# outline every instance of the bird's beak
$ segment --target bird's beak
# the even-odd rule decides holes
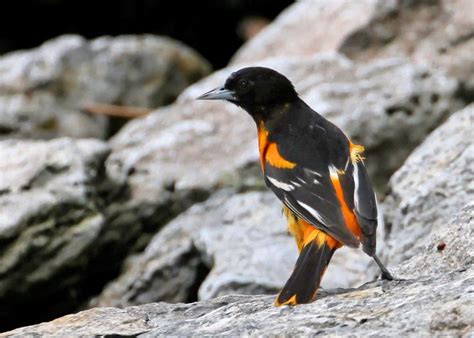
[[[197,96],[197,100],[235,100],[235,94],[233,91],[226,89],[222,87],[223,88],[217,88],[210,91],[198,97]]]

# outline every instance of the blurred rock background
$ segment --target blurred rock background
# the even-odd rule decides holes
[[[161,318],[160,313],[185,309],[179,305],[149,305],[146,311],[157,317],[146,328],[127,325],[127,320],[144,320],[142,310],[107,310],[98,318],[94,309],[72,318],[71,322],[83,321],[78,331],[65,320],[18,331],[19,335],[27,333],[78,334],[170,334],[178,331],[184,334],[246,333],[311,333],[305,330],[288,332],[276,324],[291,318],[266,311],[269,298],[222,298],[235,318],[252,318],[255,307],[266,321],[247,326],[245,321],[233,330],[209,323],[227,320],[217,310],[220,297],[231,294],[275,294],[284,283],[298,254],[292,238],[288,235],[278,201],[264,187],[257,164],[256,131],[250,118],[238,108],[221,102],[198,102],[193,98],[221,84],[232,71],[248,65],[269,66],[287,75],[308,103],[366,147],[368,168],[377,188],[385,219],[379,227],[378,251],[395,273],[410,280],[404,284],[367,285],[348,292],[348,299],[364,299],[370,293],[373,306],[393,310],[391,317],[382,315],[363,328],[365,334],[393,333],[408,332],[417,327],[427,334],[461,334],[472,329],[472,292],[461,285],[472,279],[474,255],[472,202],[474,195],[474,0],[437,0],[289,1],[121,1],[113,5],[50,1],[22,2],[30,9],[24,19],[42,26],[34,35],[0,29],[0,106],[0,331],[52,319],[62,315],[97,306],[123,307],[161,301],[173,303],[203,301],[189,306],[191,316],[212,312],[209,322],[180,323],[180,316]],[[324,289],[354,288],[373,280],[379,272],[361,251],[342,249],[336,253],[323,281]],[[331,292],[310,306],[314,322],[332,313],[342,318],[327,326],[327,333],[339,334],[343,327],[360,329],[365,320],[352,321],[340,313],[368,319],[358,303],[345,307],[345,297]],[[423,297],[419,303],[410,298],[414,291],[428,295],[430,289],[439,290],[437,298]],[[3,5],[13,13],[20,13],[21,1]],[[304,311],[296,313],[294,320],[304,320]],[[13,49],[39,46],[33,49],[5,53]],[[442,318],[445,312],[454,313],[447,321]],[[388,290],[383,298],[377,288]]]

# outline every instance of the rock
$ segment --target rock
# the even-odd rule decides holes
[[[53,141],[30,141],[8,140],[0,141],[0,172],[0,233],[0,322],[5,323],[17,320],[20,304],[28,305],[28,309],[21,308],[22,320],[39,308],[52,310],[63,305],[53,304],[59,295],[74,302],[75,296],[72,291],[85,277],[81,276],[85,271],[100,236],[106,226],[102,211],[101,183],[113,185],[104,176],[103,164],[110,151],[109,147],[102,142],[93,140],[74,141],[69,139],[58,139]]]
[[[267,27],[259,34],[241,47],[231,60],[231,64],[258,62],[270,57],[313,55],[320,52],[336,52],[340,46],[355,30],[368,24],[372,18],[377,7],[377,2],[372,0],[351,1],[347,0],[325,1],[315,1],[307,0],[296,2],[285,10]]]
[[[222,295],[235,293],[246,294],[276,294],[290,275],[297,256],[296,246],[293,239],[287,232],[285,219],[281,212],[281,203],[269,192],[251,192],[233,195],[229,192],[221,191],[206,202],[194,206],[167,225],[155,236],[143,254],[131,260],[123,274],[115,281],[111,283],[93,303],[94,306],[124,306],[140,304],[163,300],[171,302],[183,302],[195,299],[209,299]],[[360,251],[348,249],[340,249],[335,255],[323,281],[323,287],[346,287],[358,285],[365,281],[373,279],[373,275],[366,275],[367,266],[372,260]]]
[[[446,226],[451,217],[457,213],[467,202],[474,200],[474,151],[472,126],[474,125],[474,105],[470,105],[450,117],[448,121],[429,135],[426,139],[409,157],[401,169],[394,174],[390,181],[390,188],[391,192],[387,197],[384,204],[387,218],[386,225],[386,233],[390,249],[386,253],[391,263],[401,262],[424,250],[424,239],[434,232],[442,233],[441,229],[446,229],[444,234],[436,240],[438,244],[443,242],[446,247],[458,247],[461,243],[450,238],[451,234],[447,231]]]
[[[111,180],[104,168],[105,160],[111,151],[107,144],[97,140],[87,139],[77,140],[61,138],[49,141],[33,140],[0,140],[0,230],[0,330],[34,321],[50,319],[77,309],[88,297],[99,292],[105,283],[118,273],[123,260],[141,234],[146,232],[133,214],[120,210],[127,203],[127,182]]]
[[[440,252],[434,248],[414,255],[408,263],[398,267],[396,272],[411,266],[411,278],[404,281],[375,281],[355,289],[320,292],[319,297],[311,304],[294,307],[273,307],[273,296],[263,296],[231,295],[189,304],[154,303],[122,309],[112,308],[96,308],[60,318],[53,321],[6,332],[3,336],[48,335],[139,335],[145,337],[167,335],[227,335],[231,336],[254,335],[310,335],[365,336],[395,336],[416,334],[426,336],[467,336],[471,334],[474,323],[474,298],[473,293],[474,271],[472,263],[474,259],[473,250],[474,240],[472,222],[474,215],[474,204],[471,203],[461,210],[455,218],[424,243],[429,243],[437,236],[445,237],[447,232],[452,240],[462,245],[458,247],[447,248],[447,252]]]
[[[74,35],[67,35],[52,40],[33,50],[10,53],[0,58],[0,138],[9,137],[48,138],[60,136],[83,137],[104,137],[107,133],[107,121],[104,117],[89,115],[83,111],[89,103],[105,103],[153,108],[157,106],[170,103],[188,85],[209,73],[209,64],[196,53],[187,47],[170,39],[148,35],[138,36],[104,37],[89,41]]]
[[[472,57],[474,46],[474,3],[470,0],[447,0],[411,1],[395,0],[391,1],[379,0],[352,1],[348,0],[324,1],[308,1],[299,1],[285,10],[274,22],[246,44],[235,55],[231,63],[255,63],[269,57],[313,55],[320,52],[331,52],[338,51],[357,61],[364,62],[390,57],[407,57],[420,64],[433,63],[435,68],[443,70],[460,81],[464,86],[465,93],[471,100],[474,87],[474,61]]]
[[[456,0],[400,1],[393,2],[380,1],[373,17],[368,24],[357,29],[341,44],[339,51],[353,59],[364,62],[381,58],[393,56],[401,56],[408,57],[420,64],[431,63],[438,69],[442,69],[451,76],[459,80],[471,101],[474,88],[474,61],[472,57],[474,46],[474,4],[471,0]]]
[[[443,226],[432,230],[426,237],[426,241],[420,240],[412,247],[416,253],[403,254],[393,257],[397,258],[412,257],[403,262],[399,271],[409,278],[413,276],[427,275],[436,276],[443,274],[448,274],[454,271],[462,272],[467,270],[471,270],[474,262],[474,250],[472,244],[474,236],[474,204],[471,200],[465,201],[466,205],[454,212],[454,216],[449,218]],[[411,229],[407,229],[406,232],[411,232]]]

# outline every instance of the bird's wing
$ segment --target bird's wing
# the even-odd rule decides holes
[[[352,211],[351,204],[353,205],[354,197],[348,196],[354,194],[355,180],[346,172],[331,165],[324,170],[316,171],[297,165],[293,168],[278,168],[266,162],[265,167],[265,179],[267,184],[282,202],[299,217],[319,228],[346,245],[353,247],[358,247],[360,243],[357,232],[358,226],[356,217]]]
[[[378,214],[376,198],[374,190],[363,161],[359,160],[352,163],[351,177],[353,182],[353,193],[349,195],[353,197],[353,206],[360,228],[362,232],[361,239],[364,251],[371,256],[375,253],[376,243],[377,215]],[[345,190],[350,191],[350,187],[346,187]]]

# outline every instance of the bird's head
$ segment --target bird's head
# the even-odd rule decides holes
[[[271,69],[263,67],[250,67],[241,69],[231,74],[226,81],[224,85],[206,93],[197,98],[201,100],[227,100],[243,108],[252,115],[258,114],[264,109],[292,102],[299,98],[291,82],[283,75]]]

